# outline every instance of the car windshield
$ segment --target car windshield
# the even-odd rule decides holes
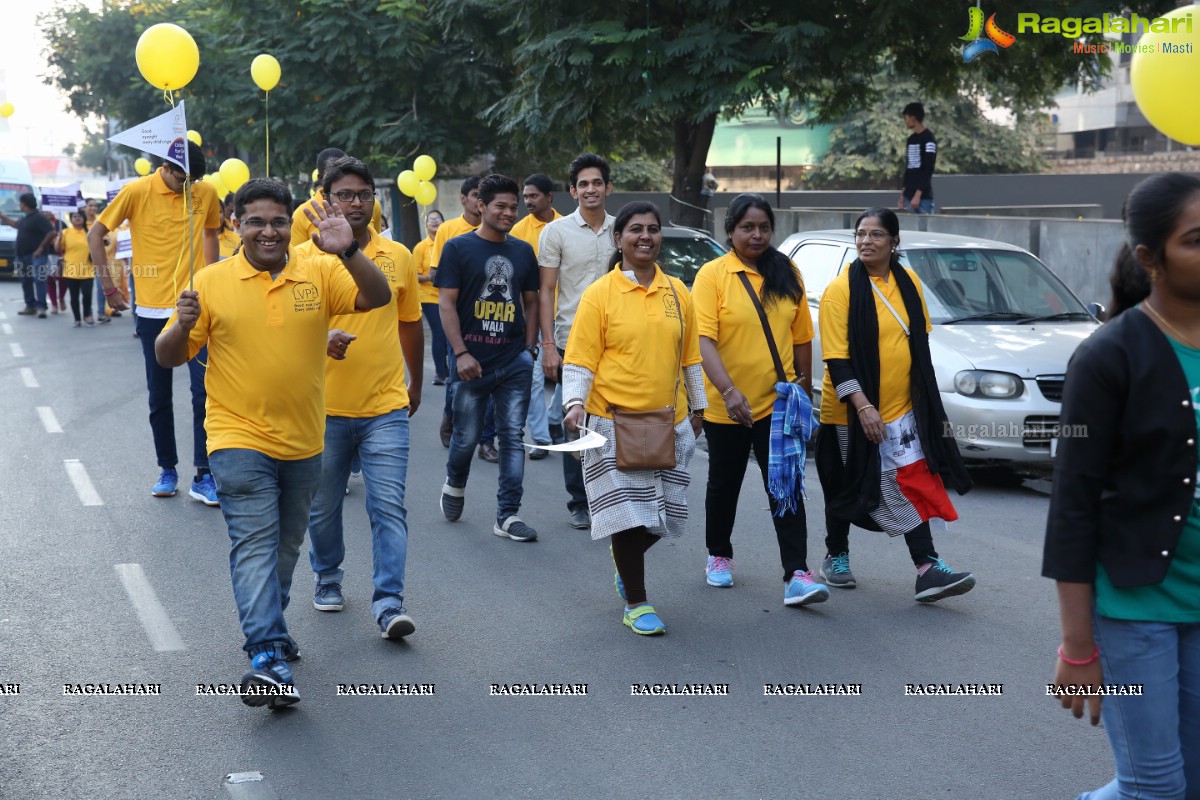
[[[662,242],[658,263],[664,272],[683,281],[686,285],[690,286],[698,270],[706,263],[724,255],[724,252],[714,240],[703,236],[673,237],[664,236]]]
[[[1083,305],[1049,269],[1034,257],[1019,251],[983,249],[953,249],[917,248],[903,252],[902,260],[916,272],[923,284],[926,303],[933,323],[1031,321],[1049,318],[1064,321],[1093,319]]]
[[[31,187],[25,185],[0,183],[0,212],[7,216],[14,217],[20,214],[19,198],[21,194],[31,191]]]

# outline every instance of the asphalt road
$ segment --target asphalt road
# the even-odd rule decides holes
[[[723,591],[704,585],[703,504],[707,454],[694,459],[688,536],[656,547],[647,559],[650,595],[670,629],[664,638],[637,638],[622,626],[607,547],[566,526],[559,456],[527,464],[523,516],[541,535],[526,545],[491,535],[497,468],[476,461],[461,522],[445,523],[436,504],[446,456],[437,439],[442,389],[430,386],[414,420],[408,490],[410,538],[407,604],[418,630],[402,644],[381,640],[370,616],[370,542],[360,482],[348,499],[347,609],[340,614],[318,613],[310,604],[311,571],[302,555],[287,621],[304,654],[294,669],[302,703],[284,713],[246,707],[234,697],[197,697],[196,684],[236,682],[246,667],[228,573],[228,538],[220,513],[187,498],[155,499],[148,492],[157,475],[146,412],[143,364],[129,315],[101,328],[72,329],[69,316],[21,318],[18,285],[0,283],[0,533],[4,608],[0,612],[0,795],[5,798],[685,798],[1068,798],[1109,780],[1113,764],[1102,732],[1072,718],[1045,694],[1058,638],[1052,583],[1038,576],[1047,484],[991,479],[957,502],[962,519],[935,539],[945,560],[978,576],[976,591],[929,607],[912,602],[914,574],[902,541],[858,530],[852,536],[853,568],[860,586],[805,610],[783,607],[777,550],[755,467],[750,468],[735,533],[737,586]],[[492,683],[587,684],[587,696],[490,696]],[[158,696],[65,696],[64,683],[159,684]],[[861,684],[861,696],[764,696],[764,684]],[[632,684],[728,684],[728,696],[631,696]],[[905,696],[905,684],[1003,684],[1000,696]],[[338,696],[347,683],[435,684],[433,696]],[[184,463],[190,458],[186,370],[176,370],[176,424]],[[824,528],[815,468],[810,468],[810,550],[819,558]],[[224,786],[225,775],[256,772],[257,778]]]

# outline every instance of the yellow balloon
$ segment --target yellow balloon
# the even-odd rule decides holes
[[[318,180],[319,174],[318,169],[314,168],[311,175],[312,181],[314,183]]]
[[[229,192],[228,186],[226,186],[219,173],[210,173],[203,178],[213,185],[222,201]]]
[[[224,161],[219,168],[219,176],[222,181],[229,191],[237,192],[244,183],[250,179],[250,172],[248,166],[238,158],[231,158]]]
[[[414,196],[417,202],[422,206],[429,206],[433,204],[437,197],[437,189],[435,185],[427,181],[421,181]]]
[[[199,50],[193,37],[180,26],[169,23],[159,23],[146,29],[139,38],[135,51],[136,63],[142,75],[151,85],[164,90],[177,90],[188,84],[197,73],[200,60]]]
[[[14,113],[15,109],[11,102],[6,102],[0,105],[0,118],[8,118]]]
[[[404,170],[398,175],[397,182],[398,187],[402,193],[408,196],[413,197],[420,185],[420,181],[412,170]]]
[[[141,176],[144,176],[149,174],[151,170],[151,162],[147,159],[143,157],[140,157],[134,161],[134,168],[136,173]]]
[[[253,59],[250,70],[252,78],[257,86],[263,91],[268,92],[275,88],[281,78],[281,68],[279,62],[272,56],[268,54],[260,54]]]
[[[1176,9],[1163,17],[1172,21],[1170,27],[1180,29],[1177,33],[1147,32],[1137,43],[1139,48],[1132,58],[1130,77],[1134,97],[1145,118],[1164,135],[1188,145],[1200,145],[1200,51],[1200,19],[1193,21],[1187,18],[1200,18],[1200,5],[1192,5]]]
[[[419,181],[431,181],[436,173],[436,163],[434,159],[428,155],[420,155],[415,160],[413,164],[413,171]]]
[[[203,142],[201,135],[197,131],[193,130],[188,130],[187,135],[188,140],[194,143],[198,146],[202,146]]]

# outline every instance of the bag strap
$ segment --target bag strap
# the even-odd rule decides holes
[[[767,316],[759,298],[748,278],[745,271],[738,271],[738,275],[756,310],[770,350],[779,382],[787,383],[786,373],[775,341],[771,333]]]
[[[677,377],[676,383],[671,396],[671,401],[668,406],[674,409],[678,396],[678,392],[682,376],[682,354],[684,346],[685,332],[683,317],[683,311],[678,299],[678,295],[672,282],[670,276],[663,273],[673,296],[680,328],[679,353],[676,373]]]
[[[872,289],[897,321],[902,329],[906,337],[911,336],[909,327],[900,316],[875,283],[868,278],[868,281]]]

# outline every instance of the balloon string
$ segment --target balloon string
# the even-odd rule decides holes
[[[270,179],[270,168],[269,163],[270,155],[269,132],[269,91],[267,91],[264,98],[265,108],[265,132],[266,154],[266,177]]]

